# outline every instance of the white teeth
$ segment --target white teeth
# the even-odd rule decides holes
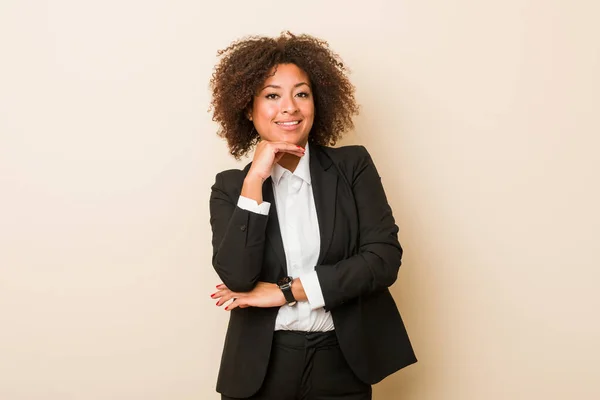
[[[299,124],[301,122],[299,121],[292,121],[290,122],[277,122],[277,124],[282,125],[288,126],[295,125]]]

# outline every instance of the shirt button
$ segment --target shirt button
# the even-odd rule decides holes
[[[246,225],[241,225],[240,228],[241,231],[246,231],[247,227]]]

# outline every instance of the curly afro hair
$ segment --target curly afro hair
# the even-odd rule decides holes
[[[258,141],[259,136],[247,115],[257,91],[277,64],[295,64],[308,75],[312,88],[315,107],[315,119],[309,135],[309,142],[321,145],[333,145],[349,130],[353,128],[352,116],[358,114],[359,109],[354,97],[354,88],[347,76],[347,71],[338,55],[331,50],[327,42],[309,35],[295,35],[289,32],[284,32],[278,37],[249,36],[234,42],[228,47],[217,52],[220,59],[214,70],[210,83],[212,94],[211,106],[209,111],[213,111],[213,120],[220,124],[218,135],[226,139],[231,155],[238,159],[247,154]]]

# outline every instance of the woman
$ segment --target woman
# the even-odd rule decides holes
[[[330,50],[326,42],[307,35],[294,36],[288,32],[276,38],[249,37],[235,43],[219,53],[222,57],[211,79],[213,119],[221,125],[219,134],[226,139],[232,156],[239,158],[255,147],[253,161],[242,170],[228,170],[217,174],[210,200],[214,268],[223,282],[211,296],[231,312],[217,385],[223,399],[371,399],[371,385],[416,360],[402,321],[388,288],[396,279],[403,252],[397,238],[398,230],[372,159],[363,146],[331,147],[352,125],[352,116],[358,112],[353,87],[338,56]]]

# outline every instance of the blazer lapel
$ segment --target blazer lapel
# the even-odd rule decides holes
[[[318,145],[311,145],[310,169],[313,193],[317,215],[320,235],[320,250],[317,264],[322,264],[330,245],[333,233],[335,218],[338,175],[332,165],[331,159],[325,155]],[[271,179],[270,177],[263,183],[263,200],[271,203],[266,230],[267,241],[276,255],[281,265],[282,270],[287,276],[287,265],[276,207]]]
[[[270,203],[269,216],[266,229],[266,234],[267,240],[275,253],[281,264],[281,267],[287,276],[287,264],[282,239],[275,202],[272,184],[272,179],[269,177],[263,184],[263,200]]]
[[[337,188],[338,176],[334,168],[329,168],[333,165],[330,158],[326,156],[318,145],[311,145],[310,169],[313,193],[319,226],[320,236],[320,251],[317,265],[322,263],[329,248],[333,233],[335,217]]]

